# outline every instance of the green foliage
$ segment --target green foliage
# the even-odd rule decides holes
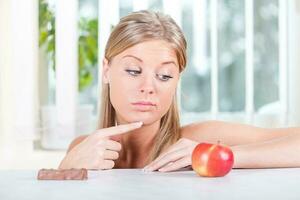
[[[79,55],[78,59],[79,65],[79,90],[82,91],[92,83],[94,77],[93,76],[92,71],[93,69],[96,65],[98,61],[98,47],[97,49],[98,41],[98,20],[96,19],[92,19],[88,20],[88,19],[81,18],[79,21],[79,28],[80,32],[79,41]]]
[[[39,0],[39,44],[40,46],[44,46],[47,53],[48,58],[50,67],[52,67],[55,71],[55,17],[53,9],[51,9],[47,2],[44,0]]]
[[[78,62],[78,74],[79,78],[78,87],[79,91],[82,91],[87,88],[91,85],[94,79],[93,74],[93,68],[95,68],[97,64],[98,60],[97,54],[98,54],[98,19],[90,19],[80,18],[79,21]],[[50,7],[46,0],[39,0],[39,43],[40,47],[44,47],[47,54],[49,66],[55,70],[55,16],[54,9]]]

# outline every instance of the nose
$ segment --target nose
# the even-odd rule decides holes
[[[142,93],[149,94],[153,94],[155,90],[153,81],[152,77],[145,77],[140,89],[141,94]]]
[[[149,89],[141,89],[140,92],[142,93],[146,93],[153,94],[153,90]]]

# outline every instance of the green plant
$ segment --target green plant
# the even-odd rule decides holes
[[[40,47],[44,46],[47,53],[48,59],[48,60],[53,62],[49,62],[50,67],[52,67],[55,71],[55,17],[54,13],[53,8],[50,8],[49,4],[44,0],[39,0],[39,45]]]
[[[98,47],[97,49],[98,41],[98,20],[96,19],[87,19],[81,18],[79,21],[79,30],[81,31],[79,35],[79,54],[78,58],[79,66],[79,90],[81,91],[83,90],[91,84],[93,80],[93,74],[92,72],[98,61]]]
[[[82,91],[92,84],[94,78],[93,75],[93,71],[98,61],[98,56],[97,58],[98,50],[98,19],[90,19],[80,18],[79,21],[78,58],[78,79],[79,77],[78,87],[79,91]],[[40,47],[44,47],[47,54],[49,67],[52,67],[55,71],[55,16],[54,9],[50,7],[46,0],[39,0],[39,43]]]

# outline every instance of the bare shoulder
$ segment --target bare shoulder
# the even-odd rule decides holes
[[[247,144],[257,142],[261,142],[276,138],[281,137],[293,132],[296,132],[297,129],[269,129],[257,127],[250,125],[238,123],[219,121],[206,121],[204,122],[200,122],[191,124],[181,127],[181,136],[186,138],[200,142],[206,142],[215,143],[219,142],[231,146],[236,145]]]
[[[218,143],[219,142],[223,144],[231,146],[236,145],[252,143],[253,142],[264,141],[268,139],[273,135],[270,134],[266,134],[267,130],[260,128],[243,124],[235,123],[231,122],[217,121],[207,121],[195,123],[182,127],[181,132],[182,137],[183,137],[200,142]]]
[[[212,134],[211,133],[216,131],[213,129],[217,129],[220,125],[220,122],[216,121],[205,121],[201,122],[198,122],[189,124],[181,127],[180,131],[181,133],[181,137],[187,138],[193,140],[200,142],[216,142],[217,138]]]
[[[78,137],[73,140],[69,146],[67,152],[68,152],[72,149],[77,145],[83,141],[84,139],[88,137],[88,135],[82,135]]]

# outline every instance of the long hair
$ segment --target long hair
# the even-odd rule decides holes
[[[185,38],[180,28],[171,17],[158,12],[142,11],[134,12],[122,18],[119,23],[115,26],[108,40],[105,50],[105,57],[108,61],[109,64],[114,57],[125,50],[137,44],[151,40],[163,40],[169,43],[176,54],[179,65],[180,74],[183,71],[186,65],[186,50],[187,46]],[[160,120],[160,127],[155,137],[155,142],[148,158],[150,161],[154,159],[164,150],[180,138],[180,123],[176,98],[176,94],[175,94],[171,105],[168,111]],[[109,84],[102,84],[102,95],[98,128],[105,128],[115,126],[116,120],[116,113],[111,103],[109,95]]]

